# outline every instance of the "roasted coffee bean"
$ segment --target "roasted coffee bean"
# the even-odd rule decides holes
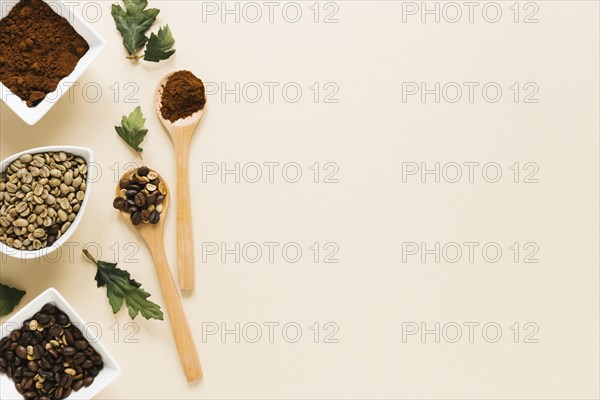
[[[37,372],[39,376],[39,381],[42,381],[50,387],[46,388],[49,389],[53,386],[54,380],[54,375],[51,371],[41,370]]]
[[[0,351],[4,351],[6,350],[10,347],[11,343],[11,339],[9,337],[5,337],[0,340]]]
[[[134,183],[140,187],[142,187],[147,183],[146,178],[135,175],[133,177],[133,181],[136,182]]]
[[[22,331],[19,340],[19,344],[23,345],[27,345],[31,342],[33,335],[34,334],[30,331],[26,330],[27,331]]]
[[[79,380],[76,380],[73,384],[72,388],[74,391],[78,391],[79,390],[83,387],[83,383],[84,383],[83,379]]]
[[[128,198],[133,198],[138,192],[139,191],[128,189],[130,190],[127,190],[125,194],[127,197]]]
[[[85,387],[89,387],[93,382],[95,377],[89,376],[85,378],[84,377],[83,384]]]
[[[50,348],[48,351],[48,352],[54,359],[58,359],[60,357],[60,353],[54,348]]]
[[[133,225],[139,225],[142,221],[142,219],[141,212],[138,211],[132,214],[131,215],[131,221]]]
[[[62,354],[65,356],[72,356],[76,353],[76,349],[73,347],[69,346],[62,349]]]
[[[144,194],[140,192],[136,194],[134,198],[135,204],[138,207],[144,207],[146,204],[146,198]]]
[[[75,340],[75,345],[76,349],[81,350],[86,349],[88,346],[88,342],[85,340],[77,340],[76,342]]]
[[[27,353],[26,347],[22,346],[24,345],[20,345],[16,348],[15,352],[18,357],[22,359],[26,359]]]
[[[126,207],[126,203],[127,203],[125,199],[121,197],[116,197],[113,202],[113,206],[115,209],[122,210]]]
[[[148,205],[152,205],[155,204],[157,196],[156,193],[153,193],[153,194],[146,197],[146,202]]]
[[[46,358],[42,358],[39,362],[39,366],[44,369],[47,370],[52,368],[52,363]]]
[[[138,167],[137,174],[142,177],[144,176],[147,176],[150,171],[150,170],[147,166],[143,166],[139,168]]]
[[[142,221],[142,222],[146,223],[150,221],[150,217],[151,213],[148,209],[141,211]]]
[[[54,314],[56,312],[56,308],[53,304],[47,303],[46,306],[45,304],[41,310],[42,313],[50,314]]]
[[[94,366],[87,371],[90,376],[96,377],[99,373],[100,370],[99,369],[97,366]]]
[[[64,336],[65,344],[69,346],[73,344],[74,343],[74,339],[73,334],[71,330],[67,330],[64,332]]]
[[[44,337],[42,333],[38,331],[36,332],[34,332],[33,335],[31,342],[32,345],[35,345],[39,343],[43,340]]]
[[[95,363],[90,360],[87,360],[80,365],[85,369],[89,369],[93,367]]]
[[[72,325],[71,330],[74,336],[75,340],[81,340],[83,339],[83,335],[81,331],[77,327],[73,326]]]
[[[37,392],[35,391],[26,391],[28,392],[24,392],[23,395],[25,399],[33,399],[37,397]]]
[[[14,330],[13,332],[12,330],[10,337],[10,341],[16,342],[20,339],[21,333],[19,330]]]
[[[42,326],[48,322],[50,322],[49,321],[51,317],[47,314],[41,313],[37,313],[35,316],[35,318]]]
[[[60,382],[61,386],[66,389],[66,388],[70,388],[73,382],[73,376],[66,374],[67,375],[63,375]]]
[[[22,374],[24,375],[22,376],[29,378],[33,378],[36,374],[35,372],[28,370],[24,370]]]
[[[60,335],[62,330],[63,330],[60,324],[58,323],[56,324],[55,324],[49,328],[49,335],[53,337],[56,337]]]
[[[92,360],[95,365],[100,365],[102,362],[102,357],[100,355],[96,354],[92,356],[91,357],[91,362]]]
[[[160,220],[160,213],[158,213],[155,209],[150,215],[149,220],[151,224],[157,224]]]
[[[91,347],[87,347],[87,348],[83,350],[83,352],[87,357],[92,356],[95,352],[93,348]]]
[[[25,378],[21,383],[21,386],[23,390],[29,390],[33,385],[33,379],[29,378],[30,379]]]
[[[84,353],[80,352],[79,352],[75,354],[73,358],[73,362],[76,364],[81,364],[85,362],[86,361],[86,357]]]
[[[128,189],[131,184],[131,181],[127,179],[121,179],[119,183],[119,187],[122,189]]]
[[[29,361],[27,365],[27,366],[31,371],[36,372],[39,370],[39,366],[37,362],[33,361]]]
[[[59,313],[56,317],[56,322],[61,325],[64,326],[68,324],[69,323],[69,319],[67,315],[63,313]]]
[[[80,365],[75,364],[74,366],[75,372],[76,370],[76,375],[74,376],[76,376],[83,373],[84,371],[83,367]]]

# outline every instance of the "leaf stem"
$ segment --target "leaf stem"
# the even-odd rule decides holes
[[[126,56],[127,59],[134,60],[138,61],[139,60],[143,58],[143,56],[141,55],[135,55],[129,56],[130,55]]]
[[[96,259],[92,256],[91,255],[87,249],[88,248],[84,248],[82,251],[84,256],[88,261],[93,263],[97,265],[98,263]]]

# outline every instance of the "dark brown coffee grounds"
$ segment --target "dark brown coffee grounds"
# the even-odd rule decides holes
[[[185,118],[204,108],[206,102],[205,89],[203,82],[189,71],[178,71],[171,75],[168,79],[163,91],[162,98],[161,113],[164,118],[172,122]]]
[[[28,107],[33,107],[43,100],[47,94],[55,91],[60,81],[72,72],[81,58],[89,50],[89,46],[85,39],[78,34],[66,19],[54,12],[50,6],[41,0],[21,0],[10,12],[6,17],[0,20],[0,81],[14,93],[27,103]]]

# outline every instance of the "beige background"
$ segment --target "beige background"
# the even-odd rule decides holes
[[[23,305],[50,285],[57,288],[86,320],[96,322],[102,330],[102,340],[124,368],[122,377],[98,397],[103,399],[240,398],[599,398],[598,135],[599,6],[596,1],[538,1],[537,24],[513,23],[510,2],[500,2],[503,13],[500,23],[487,23],[477,8],[474,23],[420,22],[418,15],[403,23],[401,1],[338,1],[337,24],[313,23],[312,2],[298,2],[304,14],[296,25],[285,21],[277,7],[273,24],[264,19],[256,24],[211,16],[203,23],[201,1],[156,1],[151,4],[161,9],[159,23],[169,23],[177,41],[175,58],[157,65],[128,63],[108,10],[110,2],[101,1],[102,17],[94,25],[108,43],[106,51],[82,78],[71,99],[63,98],[36,127],[27,127],[4,104],[0,105],[1,157],[35,146],[64,144],[91,146],[102,171],[85,218],[71,241],[74,257],[65,249],[56,262],[2,260],[1,281],[27,289]],[[204,80],[233,87],[235,83],[297,82],[304,91],[298,103],[286,102],[277,90],[272,104],[265,96],[257,103],[211,94],[205,118],[192,145],[192,172],[198,290],[183,302],[196,336],[205,374],[203,382],[189,386],[182,375],[167,323],[137,319],[136,343],[126,342],[128,316],[124,311],[113,317],[102,289],[95,289],[94,268],[79,257],[83,245],[97,242],[108,262],[117,258],[162,306],[162,299],[149,254],[142,245],[127,263],[128,243],[141,241],[111,208],[116,162],[121,170],[137,157],[118,138],[112,127],[137,104],[124,102],[125,84],[132,82],[140,87],[136,98],[147,117],[148,134],[143,159],[173,183],[176,174],[170,140],[152,111],[153,88],[163,75],[176,69],[190,69]],[[421,102],[415,97],[402,103],[402,82],[497,82],[504,91],[499,103],[487,103],[477,91],[474,102]],[[487,183],[478,172],[473,183],[422,182],[415,176],[402,183],[402,163],[497,162],[504,173],[499,183]],[[419,261],[418,255],[402,260],[402,242],[433,243],[496,242],[504,252],[500,262],[488,263],[476,252],[474,262]],[[304,172],[298,184],[286,183],[279,168],[272,184],[265,175],[259,183],[221,181],[217,175],[202,181],[202,163],[297,162]],[[201,264],[202,242],[228,243],[297,242],[304,252],[299,263],[285,262],[279,249],[272,264],[265,253],[257,264],[210,256]],[[258,343],[215,335],[202,342],[203,323],[224,323],[231,329],[236,322],[263,324],[263,336]],[[411,335],[403,344],[402,331],[405,322],[426,323],[429,328],[454,322],[463,326],[463,337],[456,343]],[[538,84],[537,104],[514,103],[509,87],[515,82]],[[537,163],[539,184],[512,183],[511,164]],[[510,248],[513,242],[538,244],[537,263],[515,263]],[[338,84],[337,103],[314,102],[310,87],[314,82]],[[339,183],[314,183],[311,164],[337,163]],[[312,243],[336,242],[338,263],[313,262]],[[286,343],[280,327],[289,322],[298,323],[304,333],[298,343]],[[166,227],[168,257],[175,270],[174,207]],[[487,343],[480,328],[490,322],[499,324],[503,333],[498,343]],[[96,84],[103,92],[96,104],[80,94],[84,84]],[[338,325],[337,343],[323,343],[327,321]],[[536,343],[524,343],[527,322],[537,324]],[[270,344],[265,322],[280,323]],[[465,322],[480,323],[471,344]],[[319,343],[315,343],[311,326],[320,323]],[[520,323],[518,344],[509,328]],[[122,90],[118,99],[110,89],[116,82]]]

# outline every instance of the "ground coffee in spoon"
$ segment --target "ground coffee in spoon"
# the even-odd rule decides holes
[[[14,6],[7,16],[0,20],[0,81],[14,93],[27,103],[28,107],[33,107],[43,100],[47,94],[55,91],[60,81],[72,73],[78,62],[89,49],[88,43],[74,29],[66,19],[56,13],[48,4],[41,0],[22,0]]]
[[[168,79],[163,89],[161,111],[162,117],[172,122],[187,117],[204,108],[206,101],[204,85],[202,81],[189,71],[179,71],[172,74]]]

